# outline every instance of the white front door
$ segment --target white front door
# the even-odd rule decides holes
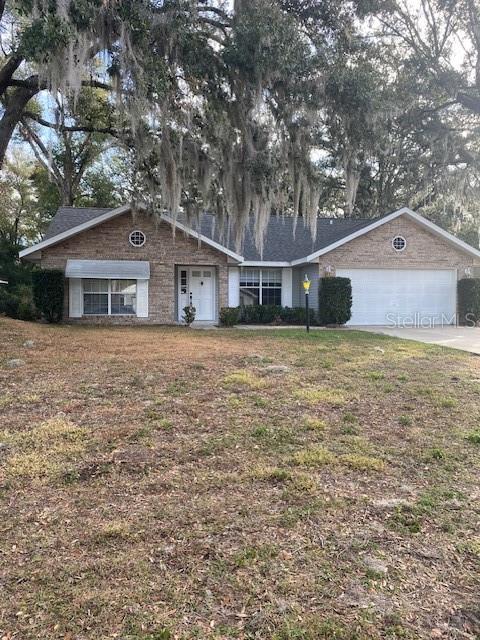
[[[191,303],[196,310],[195,321],[215,321],[215,267],[179,267],[179,319],[181,319],[183,312],[183,308]]]
[[[387,325],[412,323],[421,326],[430,326],[434,324],[447,324],[455,322],[456,300],[456,270],[400,269],[337,269],[335,275],[350,278],[352,286],[352,316],[349,325]]]

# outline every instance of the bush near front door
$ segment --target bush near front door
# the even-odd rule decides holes
[[[341,277],[324,277],[320,279],[319,300],[319,320],[321,325],[342,325],[349,321],[351,317],[352,295],[352,288],[350,279]]]

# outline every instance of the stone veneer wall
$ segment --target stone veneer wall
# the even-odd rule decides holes
[[[172,324],[176,322],[175,311],[176,307],[175,270],[177,265],[194,265],[212,266],[216,268],[217,286],[217,314],[219,308],[228,305],[228,277],[227,256],[204,243],[199,244],[197,240],[179,231],[173,236],[171,225],[164,222],[157,223],[147,215],[126,213],[81,233],[42,251],[41,264],[42,268],[58,268],[65,270],[67,259],[126,260],[150,261],[149,300],[149,318],[138,318],[131,316],[88,317],[71,321],[123,324]],[[128,239],[130,232],[137,229],[143,231],[146,236],[146,244],[139,248],[131,246]],[[68,319],[68,280],[65,302],[65,318]]]

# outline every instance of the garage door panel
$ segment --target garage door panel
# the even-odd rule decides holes
[[[436,324],[448,322],[454,319],[456,308],[456,270],[421,270],[405,269],[399,270],[377,269],[337,269],[337,276],[350,278],[352,283],[352,317],[348,325],[390,325],[403,322],[428,323]]]

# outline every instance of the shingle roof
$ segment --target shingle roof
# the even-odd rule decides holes
[[[302,219],[298,219],[294,232],[294,218],[272,215],[269,221],[265,236],[265,241],[262,256],[255,247],[253,218],[247,228],[244,243],[241,253],[246,261],[272,261],[279,262],[300,259],[337,241],[372,223],[374,219],[318,218],[316,239],[313,239],[309,228],[305,226]],[[97,208],[60,207],[46,232],[45,239],[49,239],[54,236],[86,222],[93,220],[113,209]],[[221,236],[219,232],[219,228],[214,215],[205,213],[201,218],[199,227],[191,225],[203,235],[219,243],[233,251],[236,251],[233,235],[227,231]]]
[[[94,219],[105,213],[112,210],[111,208],[81,208],[66,206],[58,209],[48,228],[44,238],[45,240],[68,230],[74,227]]]
[[[304,224],[303,219],[299,218],[294,232],[294,218],[272,215],[267,226],[262,255],[255,246],[254,223],[252,219],[246,230],[243,248],[240,251],[246,261],[290,261],[303,258],[335,242],[372,223],[373,219],[318,218],[316,238],[313,238],[309,227]],[[215,229],[215,220],[213,215],[206,214],[202,217],[200,230],[202,234],[217,241],[232,250],[236,250],[232,234],[224,233],[223,239]]]

